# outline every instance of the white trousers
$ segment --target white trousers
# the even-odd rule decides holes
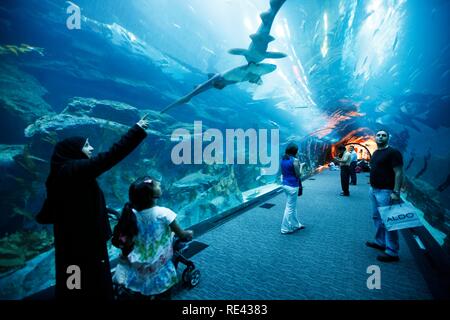
[[[287,197],[285,210],[281,226],[281,233],[287,233],[292,232],[301,227],[303,225],[298,221],[297,210],[298,187],[283,186],[283,188]]]

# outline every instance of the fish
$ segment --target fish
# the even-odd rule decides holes
[[[394,64],[388,71],[388,73],[390,73],[396,69],[397,68],[397,64]]]
[[[28,211],[15,207],[13,209],[14,214],[19,216],[23,216],[31,220],[34,220],[34,217],[32,213]]]
[[[309,69],[308,74],[311,75],[317,70],[317,64],[315,64]]]
[[[280,127],[275,121],[269,120],[269,124],[270,123],[274,126],[278,128]]]
[[[214,74],[212,73],[208,74],[208,80],[196,86],[194,90],[164,108],[160,111],[161,115],[174,107],[187,103],[195,96],[201,93],[213,88],[221,90],[229,85],[247,81],[258,85],[262,85],[262,76],[276,70],[276,65],[268,63],[260,63],[266,59],[280,59],[286,57],[286,54],[279,52],[273,52],[267,51],[269,43],[276,39],[270,35],[271,28],[276,15],[286,0],[270,0],[270,6],[269,10],[260,14],[261,23],[256,33],[250,35],[251,43],[247,49],[235,48],[229,50],[228,53],[235,55],[240,55],[245,57],[247,64],[232,68],[224,72]]]
[[[276,69],[276,65],[267,63],[251,63],[249,64],[233,68],[223,73],[211,74],[208,75],[209,79],[203,83],[195,87],[194,90],[161,110],[160,113],[164,113],[176,106],[188,103],[193,97],[212,88],[215,88],[221,90],[229,85],[247,81],[261,86],[262,82],[261,76],[272,72]]]
[[[11,45],[7,45],[6,47],[17,56],[18,56],[18,47],[16,46]]]
[[[0,55],[12,53],[19,57],[19,53],[24,54],[30,52],[35,52],[42,56],[44,56],[44,48],[41,48],[32,46],[25,44],[21,44],[20,46],[14,45],[8,45],[0,46]]]
[[[208,186],[212,185],[215,182],[221,178],[219,177],[215,177],[207,174],[203,174],[200,170],[199,172],[192,173],[182,178],[173,184],[172,186],[176,188],[189,188],[203,185]]]
[[[241,55],[245,57],[248,63],[257,63],[262,61],[265,59],[278,59],[286,57],[286,54],[279,52],[273,52],[267,51],[269,43],[276,39],[269,34],[275,17],[279,10],[286,0],[271,0],[269,10],[260,14],[261,23],[256,33],[250,35],[251,43],[247,49],[234,48],[229,50],[228,53],[235,55]]]
[[[368,60],[368,56],[366,56],[361,66],[362,67],[366,64]]]
[[[398,33],[397,33],[395,38],[392,50],[395,51],[396,48],[398,43]]]

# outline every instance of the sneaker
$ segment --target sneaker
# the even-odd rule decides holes
[[[343,192],[342,193],[341,191],[340,196],[350,196],[350,194],[347,194]]]
[[[294,228],[294,231],[305,229],[305,227],[303,224],[302,226]]]
[[[383,246],[379,245],[376,243],[375,242],[367,241],[366,244],[366,246],[373,248],[378,250],[385,251],[386,248]]]
[[[383,262],[396,262],[400,260],[398,256],[393,256],[383,253],[377,257],[377,260]]]
[[[281,230],[281,234],[285,234],[283,235],[287,234],[290,234],[294,232],[294,230],[290,231],[287,231]]]

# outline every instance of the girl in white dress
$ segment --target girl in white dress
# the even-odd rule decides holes
[[[148,177],[143,177],[135,181],[129,188],[129,202],[124,207],[121,218],[118,224],[121,228],[116,228],[112,239],[122,244],[122,254],[117,265],[113,279],[115,283],[126,289],[128,296],[135,298],[170,298],[170,290],[178,281],[177,273],[172,260],[173,256],[173,244],[174,232],[181,240],[190,241],[194,233],[190,230],[183,230],[176,221],[176,214],[168,208],[157,206],[156,202],[162,193],[159,181]],[[124,229],[128,230],[120,234]]]

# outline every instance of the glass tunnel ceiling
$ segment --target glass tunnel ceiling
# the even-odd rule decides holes
[[[447,83],[450,79],[448,33],[445,26],[450,12],[448,1],[388,0],[359,1],[355,0],[327,1],[313,1],[287,0],[275,19],[271,33],[275,38],[268,50],[287,53],[288,58],[263,61],[276,64],[278,70],[265,76],[262,85],[238,84],[240,88],[251,92],[255,100],[266,99],[273,100],[275,108],[287,111],[293,116],[288,121],[307,136],[313,135],[328,142],[335,143],[355,138],[359,141],[369,139],[376,127],[387,126],[394,133],[423,138],[438,131],[442,134],[448,133],[448,115],[448,107],[449,100]],[[111,28],[125,28],[128,35],[129,45],[139,47],[141,41],[148,42],[206,74],[226,70],[242,63],[243,57],[229,55],[227,51],[232,48],[246,48],[249,43],[248,35],[254,33],[260,22],[259,14],[268,8],[268,1],[235,0],[219,1],[133,1],[133,5],[139,10],[139,17],[118,17],[123,26],[115,22],[111,24]],[[128,3],[120,2],[116,7],[107,9],[119,14],[122,8],[129,10]],[[90,3],[86,11],[98,9]]]
[[[242,205],[279,187],[280,175],[263,175],[261,165],[176,165],[171,159],[172,148],[171,133],[178,128],[192,130],[193,121],[203,121],[204,128],[227,129],[279,129],[281,153],[289,140],[298,144],[300,161],[306,162],[303,179],[327,167],[338,143],[358,146],[359,159],[368,159],[376,147],[373,139],[375,130],[384,126],[392,135],[391,145],[400,150],[404,158],[405,194],[423,213],[426,228],[443,248],[450,254],[450,156],[449,152],[450,102],[450,0],[287,0],[276,15],[270,34],[274,37],[267,50],[287,54],[283,59],[266,59],[261,62],[276,64],[276,70],[263,76],[261,85],[245,82],[203,92],[164,114],[157,112],[207,80],[208,76],[246,64],[245,57],[229,54],[230,49],[248,47],[261,21],[260,14],[269,8],[270,0],[122,0],[107,1],[73,0],[81,9],[81,30],[69,30],[66,26],[68,2],[56,0],[23,0],[0,3],[0,101],[0,170],[0,187],[3,201],[0,206],[0,245],[0,269],[0,298],[22,298],[49,285],[53,279],[52,258],[53,238],[51,230],[35,223],[34,214],[41,208],[52,150],[56,141],[70,135],[86,135],[98,152],[104,151],[120,137],[120,129],[132,124],[148,111],[152,116],[148,138],[127,159],[98,179],[109,207],[119,211],[127,200],[129,183],[138,176],[149,175],[162,178],[163,192],[161,203],[176,212],[183,227],[189,227]],[[16,270],[23,276],[23,281],[14,277]]]

